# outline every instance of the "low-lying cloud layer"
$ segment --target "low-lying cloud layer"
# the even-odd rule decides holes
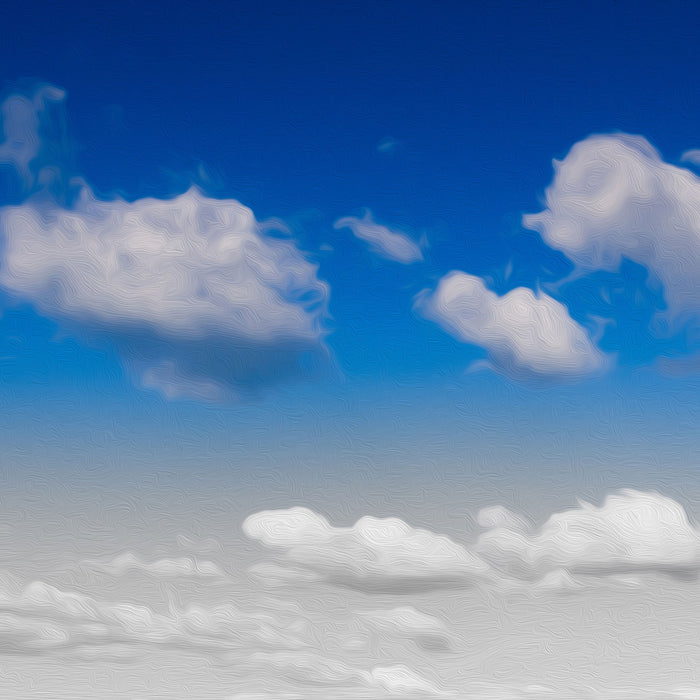
[[[551,514],[541,525],[500,505],[483,508],[476,517],[479,530],[466,534],[461,544],[442,535],[412,527],[394,518],[362,518],[352,527],[336,527],[306,508],[261,512],[246,518],[243,528],[253,543],[208,547],[216,558],[208,563],[162,552],[157,557],[127,552],[115,558],[77,562],[60,583],[19,576],[20,567],[0,575],[0,653],[25,668],[81,669],[89,660],[90,668],[122,676],[160,664],[175,678],[181,667],[207,669],[199,697],[344,699],[451,698],[624,697],[624,682],[615,693],[592,690],[609,685],[611,657],[626,665],[611,677],[636,680],[646,674],[636,657],[670,644],[676,653],[660,657],[656,666],[679,668],[677,653],[686,654],[696,640],[700,619],[692,577],[700,571],[700,533],[678,502],[660,494],[626,490],[609,495],[599,507],[586,503]],[[262,566],[260,544],[287,578],[269,589],[260,578],[275,568]],[[191,680],[184,678],[161,692],[166,697],[181,697]],[[244,574],[243,556],[258,569],[253,577]],[[656,608],[667,591],[668,619]],[[0,674],[0,689],[10,687],[8,678]],[[92,697],[78,693],[59,695],[55,697]],[[657,697],[640,689],[636,697]]]
[[[531,526],[525,518],[500,507],[486,508],[477,518],[483,530],[473,547],[461,545],[442,535],[412,528],[401,520],[364,517],[350,528],[333,527],[321,516],[302,508],[279,511],[266,511],[249,517],[242,526],[246,535],[285,555],[283,561],[321,575],[329,583],[350,586],[369,593],[390,590],[396,593],[475,585],[503,587],[524,586],[566,587],[581,576],[590,586],[595,580],[622,574],[643,574],[653,572],[682,577],[697,575],[700,570],[700,531],[691,524],[683,508],[673,500],[658,494],[625,490],[610,496],[598,507],[583,502],[576,508],[553,514],[539,529]]]
[[[65,91],[52,85],[44,85],[34,90],[32,95],[14,94],[5,99],[0,108],[0,115],[2,119],[2,131],[4,138],[0,145],[0,165],[10,166],[9,170],[10,178],[15,180],[14,185],[15,195],[25,195],[38,187],[49,187],[54,179],[61,176],[55,160],[59,154],[49,152],[61,144],[55,141],[50,145],[54,148],[48,148],[45,140],[51,130],[51,116],[52,109],[61,107],[66,97]]]
[[[487,569],[482,562],[447,537],[411,527],[399,519],[365,517],[349,528],[332,527],[326,519],[305,508],[294,508],[289,510],[263,512],[251,516],[242,524],[245,534],[265,545],[285,552],[290,561],[325,577],[332,582],[360,589],[397,592],[454,585],[477,577]]]
[[[317,268],[290,238],[273,234],[257,221],[252,211],[236,200],[208,198],[194,188],[172,199],[99,200],[84,182],[71,177],[67,156],[51,118],[51,109],[64,103],[65,92],[52,86],[42,86],[31,95],[13,94],[2,103],[4,139],[0,145],[0,163],[9,166],[10,180],[15,180],[16,198],[24,202],[0,208],[0,287],[18,301],[31,303],[41,314],[67,325],[77,336],[91,340],[107,338],[119,351],[129,372],[144,386],[157,389],[169,397],[191,397],[207,400],[234,399],[274,383],[312,374],[327,353],[324,339],[330,287],[317,277]]]

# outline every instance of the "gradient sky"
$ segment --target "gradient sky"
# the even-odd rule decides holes
[[[584,4],[493,2],[52,4],[0,8],[0,473],[3,481],[1,547],[7,552],[0,609],[9,669],[0,676],[7,697],[700,697],[700,104],[694,3],[594,2]],[[245,612],[237,630],[261,624],[257,610],[275,610],[279,649],[257,629],[260,658],[213,651],[214,639],[227,646],[221,601],[231,599]],[[443,560],[413,531],[395,537],[394,520],[359,521],[362,517],[396,518],[456,546]],[[150,632],[124,622],[122,604],[149,606],[161,613]],[[212,560],[206,594],[188,587],[192,571],[182,562]],[[582,534],[586,550],[554,533],[552,522]],[[216,631],[202,632],[191,605],[204,605]],[[358,574],[342,551],[375,564]],[[322,636],[335,625],[355,647]],[[377,545],[360,522],[394,542]],[[645,658],[656,653],[658,688]],[[273,684],[259,668],[283,669]],[[606,666],[606,643],[621,660]],[[526,620],[539,620],[531,645]]]

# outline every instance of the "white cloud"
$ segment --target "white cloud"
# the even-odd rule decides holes
[[[338,219],[334,225],[335,229],[349,228],[357,238],[366,242],[373,253],[390,260],[407,265],[423,261],[423,256],[420,246],[410,239],[404,233],[392,230],[387,227],[374,222],[370,211],[366,210],[363,218],[349,216]]]
[[[21,189],[26,192],[30,191],[39,180],[48,178],[49,172],[40,173],[42,164],[37,162],[44,145],[41,132],[46,118],[46,113],[51,107],[64,101],[66,92],[54,86],[47,85],[37,88],[31,96],[14,94],[5,99],[0,107],[0,114],[2,118],[2,127],[3,139],[0,145],[0,164],[10,165],[21,183]]]
[[[290,584],[297,585],[302,582],[311,583],[322,580],[322,576],[310,570],[300,567],[289,566],[289,562],[284,566],[268,561],[265,561],[254,564],[248,568],[248,573],[255,578],[257,583],[267,588],[271,588],[284,587]]]
[[[135,645],[187,649],[217,658],[233,650],[275,649],[295,650],[308,644],[309,640],[302,641],[298,635],[299,627],[294,628],[290,622],[297,618],[297,614],[245,609],[230,603],[207,606],[192,604],[180,609],[172,609],[168,614],[158,613],[150,606],[141,604],[104,602],[79,591],[65,591],[40,581],[34,581],[18,592],[0,589],[0,619],[3,624],[0,633],[0,647],[18,653],[31,654],[37,651],[92,651],[99,654],[99,650],[123,647],[118,655],[130,657]]]
[[[116,577],[123,576],[132,572],[139,572],[155,578],[173,579],[190,578],[223,578],[227,576],[216,563],[206,560],[201,560],[194,557],[167,557],[150,562],[144,561],[128,550],[108,561],[87,561],[83,564],[94,570],[103,572]]]
[[[486,508],[479,513],[478,522],[484,530],[471,548],[460,545],[442,535],[414,529],[400,520],[365,517],[349,528],[332,527],[324,518],[302,507],[283,511],[266,511],[250,516],[243,524],[244,533],[285,555],[287,582],[302,582],[297,570],[314,572],[329,583],[373,593],[406,594],[448,587],[458,588],[475,584],[487,589],[547,591],[587,589],[604,581],[625,588],[639,588],[643,574],[658,573],[682,578],[700,573],[700,532],[690,522],[682,506],[670,498],[651,492],[626,490],[610,495],[600,507],[586,503],[551,515],[539,529],[528,520],[499,506]],[[373,627],[415,640],[424,648],[449,647],[449,635],[440,620],[405,606],[383,611],[364,612],[360,616]],[[280,581],[279,565],[275,565],[276,581]]]
[[[371,673],[372,679],[377,686],[387,692],[390,697],[398,696],[405,697],[418,697],[422,698],[431,697],[448,697],[452,695],[441,690],[404,664],[382,667],[375,667]]]
[[[486,530],[476,544],[475,552],[504,575],[525,580],[540,580],[543,587],[576,587],[570,575],[608,576],[629,573],[659,572],[680,576],[700,572],[700,533],[690,522],[682,506],[668,497],[653,493],[624,490],[609,496],[600,508],[584,502],[576,508],[553,514],[538,531],[530,531],[506,522]]]
[[[520,515],[515,513],[501,505],[487,507],[480,510],[477,516],[477,522],[483,528],[488,529],[505,527],[517,531],[524,531],[529,527],[529,523],[527,519]]]
[[[681,161],[690,163],[696,165],[700,165],[700,149],[691,149],[684,152],[681,157]]]
[[[424,613],[410,606],[401,606],[387,610],[376,610],[360,613],[361,617],[373,627],[385,635],[392,635],[413,640],[419,647],[431,651],[448,651],[452,646],[452,637],[443,621],[435,617]]]
[[[210,554],[222,552],[222,545],[216,538],[210,537],[200,538],[181,533],[176,536],[177,545],[182,549],[190,551],[199,554]]]
[[[608,360],[595,346],[585,330],[571,318],[565,306],[542,292],[538,295],[525,288],[517,288],[500,297],[488,289],[480,278],[461,272],[452,272],[441,279],[435,291],[422,293],[416,300],[415,309],[461,341],[479,346],[487,351],[491,365],[500,372],[517,379],[540,378],[581,377],[598,372],[606,367]]]
[[[266,511],[252,515],[242,524],[245,534],[267,546],[284,552],[289,561],[322,575],[331,582],[367,591],[402,593],[445,586],[465,585],[484,574],[487,568],[479,559],[445,536],[420,529],[414,529],[399,519],[362,517],[353,527],[332,527],[326,519],[305,508],[293,508],[288,510]]]
[[[117,566],[119,577],[107,583],[86,574],[81,566],[71,571],[58,551],[50,563],[42,555],[32,565],[50,569],[63,560],[62,578],[73,583],[53,585],[37,580],[27,585],[0,571],[0,653],[12,658],[12,667],[34,679],[53,669],[135,678],[123,697],[139,697],[157,665],[168,679],[161,694],[180,698],[186,684],[190,695],[266,699],[302,697],[312,700],[458,698],[582,697],[577,688],[590,688],[590,697],[632,697],[598,690],[615,682],[618,688],[692,684],[692,669],[686,665],[696,646],[699,617],[695,584],[684,575],[700,570],[699,534],[678,502],[654,493],[624,491],[610,495],[599,507],[587,504],[554,513],[540,525],[499,505],[486,508],[477,515],[484,533],[463,547],[435,533],[413,529],[401,521],[363,518],[352,527],[338,528],[305,509],[265,512],[245,522],[250,534],[281,551],[279,567],[318,573],[316,580],[292,581],[271,593],[233,567],[227,586],[171,585],[179,580],[190,581],[189,571],[165,568],[146,586],[132,557]],[[249,545],[237,549],[226,544],[234,562],[251,562]],[[488,562],[488,570],[475,576],[473,568],[459,564],[469,559]],[[609,583],[622,578],[639,580],[639,586],[622,588]],[[70,697],[92,697],[87,679]],[[0,693],[13,698],[7,678],[0,674]],[[369,580],[358,573],[369,561]],[[447,578],[436,582],[435,571],[445,572]],[[659,667],[665,668],[665,678],[655,677]],[[26,549],[24,537],[15,546]]]
[[[0,612],[3,616],[2,643],[5,648],[11,648],[18,652],[30,653],[38,647],[54,650],[69,649],[87,645],[106,646],[132,642],[161,644],[175,641],[179,636],[176,622],[154,612],[151,608],[142,605],[112,604],[100,603],[90,596],[77,592],[66,592],[42,582],[36,581],[26,586],[17,596],[5,591],[0,592]]]
[[[424,633],[444,633],[446,628],[444,622],[435,617],[421,612],[410,606],[402,606],[386,610],[375,610],[362,613],[363,617],[379,627],[394,630],[401,634]]]
[[[235,200],[209,199],[193,189],[171,200],[99,201],[87,186],[74,179],[68,186],[66,140],[55,114],[65,98],[65,92],[53,86],[41,86],[30,95],[13,94],[1,104],[4,140],[0,144],[0,164],[8,165],[19,185],[15,198],[30,196],[20,205],[0,208],[0,237],[4,251],[0,267],[0,287],[20,301],[32,303],[42,314],[70,325],[70,330],[91,340],[108,336],[122,356],[126,367],[141,385],[159,390],[168,397],[186,396],[216,401],[254,392],[269,384],[311,374],[327,353],[323,340],[329,289],[317,276],[317,269],[290,240],[268,234],[250,210]]]
[[[172,200],[143,199],[132,203],[121,200],[104,202],[96,199],[86,190],[75,210],[39,209],[27,205],[6,208],[2,216],[6,247],[0,279],[7,288],[32,299],[43,311],[110,325],[148,325],[164,337],[206,337],[214,332],[262,343],[283,339],[317,340],[320,334],[319,319],[311,304],[324,301],[327,287],[316,279],[316,267],[305,260],[290,241],[262,237],[252,211],[234,200],[210,200],[193,189]],[[315,298],[304,303],[306,294]]]
[[[138,373],[142,382],[173,396],[184,394],[212,399],[249,390],[290,375],[302,374],[304,357],[322,352],[328,288],[316,275],[316,266],[308,262],[292,241],[264,235],[251,210],[236,201],[209,199],[193,189],[171,200],[99,201],[85,188],[73,209],[29,203],[0,210],[0,225],[5,247],[0,274],[0,285],[20,299],[32,302],[42,313],[112,337],[130,369]]]
[[[617,270],[623,257],[645,266],[662,285],[667,309],[660,318],[672,324],[700,318],[700,288],[697,283],[700,273],[700,179],[690,171],[664,162],[652,146],[643,137],[620,134],[593,136],[576,144],[562,162],[554,161],[555,177],[546,194],[546,211],[522,218],[525,227],[539,232],[548,245],[563,252],[577,265],[579,272],[598,270]]]
[[[391,136],[387,136],[380,141],[377,145],[376,148],[378,152],[390,156],[394,155],[399,151],[403,150],[404,146],[403,142]]]

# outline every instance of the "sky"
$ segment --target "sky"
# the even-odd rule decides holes
[[[7,698],[452,699],[700,699],[700,410],[700,147],[696,26],[700,15],[692,3],[628,2],[550,3],[253,3],[16,4],[0,8],[0,694]]]

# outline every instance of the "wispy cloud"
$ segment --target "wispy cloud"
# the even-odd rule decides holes
[[[576,588],[576,577],[583,576],[588,586],[592,581],[625,574],[659,573],[683,577],[700,572],[700,533],[690,522],[683,508],[672,499],[653,493],[625,490],[609,496],[600,508],[587,503],[552,515],[538,530],[526,518],[499,506],[481,510],[477,520],[484,530],[472,548],[456,543],[443,535],[414,529],[399,519],[362,518],[352,527],[342,528],[331,526],[326,519],[304,508],[262,512],[249,517],[242,528],[247,535],[285,556],[281,563],[290,567],[290,581],[296,566],[320,574],[326,582],[369,592],[413,593],[424,590],[475,585],[493,587]],[[386,626],[419,626],[427,621],[408,608],[374,618]]]
[[[662,332],[664,324],[676,328],[689,319],[700,323],[700,293],[697,281],[700,276],[700,178],[689,170],[666,163],[646,139],[640,136],[618,134],[593,136],[574,145],[564,161],[554,161],[555,177],[546,194],[546,209],[538,214],[527,215],[522,219],[525,227],[539,232],[548,245],[566,254],[576,265],[580,273],[598,270],[618,270],[624,257],[647,268],[662,285],[667,310],[660,312],[656,331]]]
[[[451,650],[453,643],[453,637],[445,622],[435,617],[424,613],[411,606],[401,606],[386,610],[374,610],[360,613],[361,618],[383,635],[396,636],[412,640],[420,647],[428,651],[441,652]]]
[[[378,143],[376,148],[378,152],[389,156],[394,155],[403,148],[403,143],[399,140],[391,136],[387,136]]]
[[[392,261],[407,265],[423,261],[423,254],[420,247],[403,232],[393,230],[383,225],[375,223],[370,211],[366,210],[363,218],[349,216],[338,219],[333,226],[337,229],[349,228],[357,238],[366,242],[373,253]]]
[[[34,89],[30,94],[13,94],[6,98],[0,107],[2,122],[3,139],[0,143],[0,164],[9,165],[15,179],[17,194],[27,195],[38,186],[50,184],[57,175],[60,164],[56,162],[56,147],[60,144],[54,139],[53,143],[46,144],[47,132],[51,123],[51,112],[56,107],[60,108],[66,97],[65,91],[53,85],[44,85]]]

